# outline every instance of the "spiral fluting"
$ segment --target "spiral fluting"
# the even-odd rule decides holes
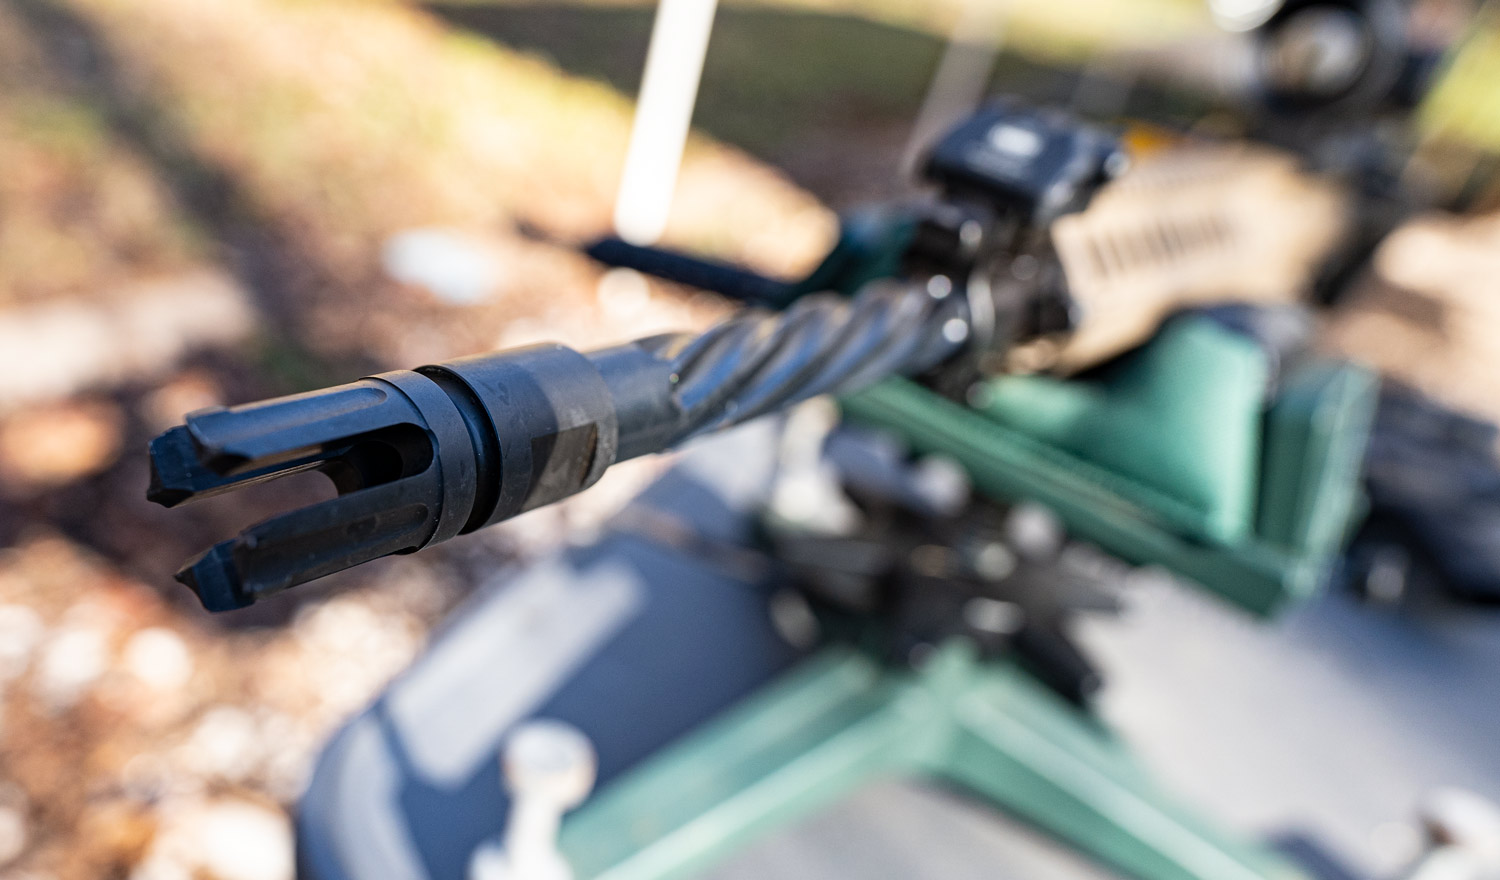
[[[871,286],[852,299],[829,294],[804,297],[782,313],[743,312],[703,333],[660,336],[585,354],[557,344],[544,344],[392,372],[323,390],[236,407],[200,410],[152,442],[152,499],[170,506],[283,474],[316,468],[335,477],[339,496],[262,522],[208,550],[177,573],[211,611],[242,607],[294,585],[391,553],[408,553],[586,490],[616,461],[661,451],[696,435],[738,423],[820,394],[852,391],[888,376],[921,374],[957,353],[971,334],[967,304],[961,296],[929,294],[923,287],[890,283]]]
[[[968,306],[961,295],[935,296],[919,285],[878,282],[851,299],[831,293],[805,296],[782,312],[744,311],[695,337],[683,335],[664,339],[661,354],[671,358],[672,397],[681,416],[670,444],[733,425],[821,394],[852,392],[889,376],[919,374],[950,358],[969,341]]]

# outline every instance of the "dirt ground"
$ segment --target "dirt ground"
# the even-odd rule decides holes
[[[183,560],[250,523],[327,491],[310,481],[234,494],[179,516],[144,503],[146,441],[192,409],[297,391],[366,374],[551,337],[581,346],[709,322],[724,305],[677,289],[601,289],[598,269],[565,246],[606,229],[631,105],[609,84],[569,74],[534,53],[503,48],[405,3],[246,0],[8,0],[0,3],[0,310],[0,877],[45,880],[84,878],[281,880],[291,864],[288,815],[322,739],[419,651],[426,633],[485,572],[544,551],[605,517],[660,467],[660,461],[620,469],[585,496],[419,557],[383,560],[249,611],[210,619],[170,577]],[[836,226],[827,207],[885,192],[904,143],[898,107],[856,129],[803,129],[775,148],[802,163],[784,172],[705,135],[690,144],[668,240],[786,276],[806,268],[830,242]],[[1494,284],[1500,221],[1429,218],[1398,234],[1379,260],[1384,279],[1331,323],[1334,345],[1497,418]],[[381,267],[393,235],[433,230],[497,267],[474,300],[459,302],[393,279]]]
[[[0,309],[0,670],[0,877],[281,879],[290,872],[287,815],[322,739],[411,659],[431,625],[486,572],[544,550],[620,505],[658,465],[620,469],[586,497],[436,554],[375,564],[267,607],[211,619],[170,576],[192,554],[275,512],[325,495],[315,481],[208,502],[189,515],[174,515],[144,503],[146,441],[192,409],[296,391],[379,371],[552,337],[581,346],[709,321],[723,306],[661,289],[600,294],[598,270],[565,245],[606,229],[631,109],[625,97],[536,60],[455,34],[427,14],[390,3],[0,3]],[[776,172],[731,148],[700,139],[692,144],[672,225],[674,240],[778,272],[800,271],[831,238],[832,214]],[[500,268],[475,301],[458,303],[388,277],[380,266],[392,235],[422,229],[461,243]]]

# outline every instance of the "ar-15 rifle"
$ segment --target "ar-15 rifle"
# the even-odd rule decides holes
[[[780,311],[749,308],[701,334],[666,334],[584,354],[559,344],[545,344],[368,377],[346,385],[240,406],[201,410],[153,441],[150,499],[168,507],[301,471],[317,470],[332,479],[339,497],[269,519],[210,549],[177,574],[211,611],[242,607],[290,587],[388,554],[412,552],[564,498],[589,487],[615,462],[672,448],[688,439],[772,412],[814,395],[855,390],[892,375],[950,377],[1024,341],[1069,332],[1076,320],[1048,233],[1057,218],[1083,209],[1100,186],[1125,167],[1125,156],[1109,134],[1055,114],[1002,103],[968,120],[935,146],[926,168],[940,192],[916,220],[894,259],[895,278],[863,285],[852,297],[826,291],[788,298]],[[1035,268],[1023,282],[1012,277],[1017,264]]]
[[[1113,136],[1058,114],[999,102],[960,124],[933,148],[923,171],[937,196],[864,227],[856,225],[820,268],[800,283],[785,284],[679,255],[604,241],[590,249],[597,258],[734,295],[755,305],[701,334],[666,334],[584,354],[554,343],[388,373],[328,389],[240,406],[199,411],[152,442],[152,500],[168,506],[311,469],[331,477],[339,497],[267,520],[210,549],[177,574],[211,611],[238,608],[298,584],[386,555],[418,550],[569,496],[592,485],[610,465],[778,410],[815,395],[852,392],[891,376],[919,377],[931,387],[957,397],[982,373],[1005,369],[1040,345],[1051,361],[1072,368],[1137,342],[1174,306],[1225,298],[1213,284],[1176,283],[1128,293],[1142,320],[1121,320],[1130,310],[1110,301],[1110,289],[1129,280],[1092,266],[1086,208],[1102,186],[1123,172],[1128,160]],[[1172,230],[1157,223],[1144,241],[1154,263],[1192,268],[1193,248],[1212,245],[1211,230]]]

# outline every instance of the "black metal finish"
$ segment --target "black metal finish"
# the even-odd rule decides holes
[[[473,493],[476,473],[463,420],[452,401],[429,381],[412,372],[389,373],[331,389],[233,408],[200,411],[151,442],[152,478],[147,498],[168,507],[297,472],[317,470],[329,475],[340,496],[260,523],[230,541],[219,543],[177,574],[212,612],[243,607],[263,596],[366,561],[452,537],[464,523],[462,512],[445,500]]]
[[[937,143],[927,160],[923,176],[941,187],[948,199],[985,204],[1023,227],[1042,231],[1057,217],[1083,208],[1100,185],[1124,170],[1127,160],[1116,138],[1101,130],[1081,125],[1065,113],[1026,109],[1009,102],[996,102],[968,118]]]
[[[823,451],[839,475],[842,489],[862,513],[860,525],[848,534],[828,534],[782,519],[771,510],[760,525],[768,550],[833,629],[845,618],[883,620],[879,646],[896,662],[916,661],[953,636],[963,636],[987,656],[1012,656],[1057,694],[1078,705],[1085,705],[1104,684],[1100,672],[1072,636],[1072,625],[1083,614],[1116,614],[1127,566],[1068,545],[1062,526],[1040,507],[1004,508],[972,495],[935,504],[922,492],[921,468],[904,457],[904,451],[880,435],[845,427],[830,437]]]
[[[212,611],[243,607],[275,592],[384,555],[411,552],[575,494],[593,484],[610,465],[766,414],[817,395],[854,391],[890,376],[918,376],[946,364],[948,386],[971,374],[983,353],[1066,327],[1066,287],[1060,272],[1044,272],[1028,291],[993,282],[1018,252],[1053,262],[1045,227],[1061,213],[1082,208],[1098,186],[1124,166],[1114,139],[1055,114],[997,103],[956,128],[935,147],[927,176],[942,189],[888,263],[902,278],[865,283],[853,298],[829,292],[798,296],[781,312],[745,311],[700,334],[666,334],[583,355],[558,344],[484,355],[365,379],[349,385],[250,405],[199,411],[152,443],[151,500],[169,506],[291,473],[313,469],[331,477],[339,497],[268,520],[209,550],[177,574]],[[602,259],[723,292],[785,304],[789,290],[745,271],[617,242],[602,242],[593,249]]]
[[[805,296],[784,313],[744,312],[703,333],[659,336],[585,355],[554,343],[367,378],[345,386],[237,407],[202,410],[153,441],[150,500],[170,506],[292,473],[316,469],[332,478],[340,497],[268,520],[209,550],[177,574],[212,611],[242,607],[286,588],[392,553],[407,553],[569,496],[590,486],[616,461],[664,450],[697,435],[736,424],[819,394],[856,390],[887,376],[920,374],[954,355],[968,339],[967,305],[961,296],[934,297],[919,285],[874,285],[852,300],[832,295]]]
[[[1409,5],[1401,0],[1288,0],[1256,32],[1256,65],[1265,103],[1275,112],[1292,116],[1361,118],[1378,112],[1414,107],[1413,97],[1426,90],[1432,65],[1428,53],[1417,52],[1408,41]]]
[[[1363,473],[1370,511],[1347,552],[1344,575],[1366,598],[1385,602],[1428,602],[1435,593],[1488,605],[1500,604],[1500,458],[1495,453],[1500,427],[1453,411],[1413,389],[1388,381],[1383,389]]]
[[[794,298],[797,292],[795,285],[767,277],[734,265],[690,255],[655,246],[635,245],[613,237],[599,239],[584,250],[588,256],[605,265],[631,269],[662,279],[716,293],[750,305],[766,307],[780,307]]]

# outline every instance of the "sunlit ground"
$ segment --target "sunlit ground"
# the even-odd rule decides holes
[[[565,9],[490,11],[515,34],[510,46],[482,37],[476,10],[352,0],[18,0],[0,4],[0,430],[0,872],[36,878],[285,878],[289,855],[286,819],[320,740],[408,661],[450,605],[500,562],[542,552],[575,527],[596,522],[648,477],[651,466],[618,475],[576,502],[453,545],[450,552],[376,563],[297,598],[223,620],[209,620],[169,578],[181,560],[285,503],[274,491],[211,502],[196,515],[174,516],[144,504],[144,442],[185,412],[547,337],[582,345],[708,322],[723,305],[666,288],[600,296],[597,269],[564,246],[607,230],[630,118],[631,75],[649,20],[641,4],[616,4],[568,23]],[[860,0],[728,4],[725,21],[742,27],[710,64],[702,133],[690,144],[668,233],[669,241],[787,276],[807,268],[833,238],[834,216],[806,186],[833,200],[886,191],[913,109],[959,4]],[[1461,388],[1429,356],[1500,322],[1482,291],[1496,273],[1500,226],[1478,221],[1429,221],[1403,236],[1382,265],[1404,298],[1397,307],[1373,293],[1341,325],[1338,344],[1478,409],[1498,398],[1481,379],[1500,375],[1494,346],[1465,359],[1474,380]],[[1006,39],[1025,56],[1001,61],[1006,77],[1044,77],[1039,60],[1070,58],[1103,46],[1193,35],[1207,25],[1196,5],[1178,0],[1015,3]],[[390,236],[417,228],[467,240],[499,269],[476,298],[459,304],[390,280],[380,266]],[[757,43],[802,15],[820,23],[788,37],[808,60],[757,72]],[[575,25],[574,50],[539,39]],[[847,70],[876,56],[881,77]],[[840,42],[850,63],[820,54]],[[308,483],[294,497],[327,491]]]

